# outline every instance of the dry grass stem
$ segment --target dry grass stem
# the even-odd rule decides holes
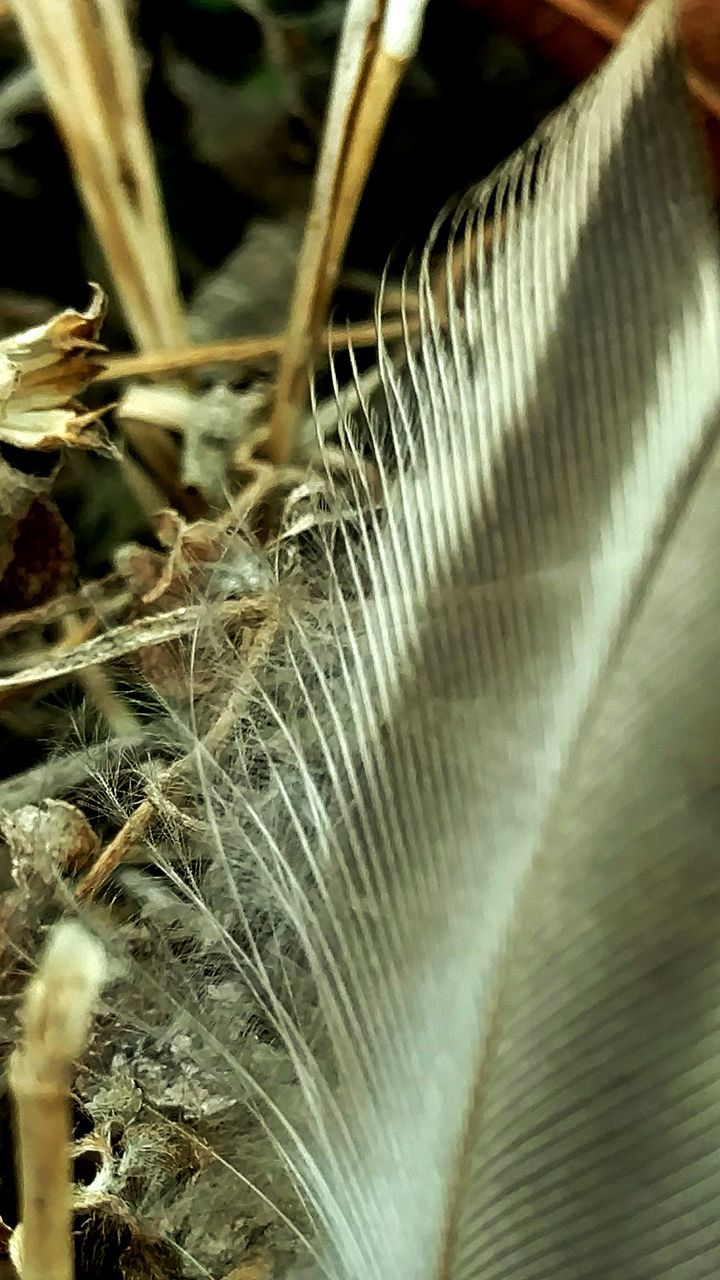
[[[302,483],[307,478],[307,467],[279,467],[258,459],[246,468],[252,473],[233,504],[233,517],[248,526],[270,501],[280,493]]]
[[[272,1262],[269,1257],[262,1254],[257,1254],[246,1260],[224,1277],[224,1280],[271,1280],[273,1272]]]
[[[570,18],[574,19],[612,44],[619,42],[627,26],[627,20],[609,11],[595,0],[545,0],[554,8]],[[689,87],[701,106],[720,120],[720,89],[704,76],[690,69],[687,75]]]
[[[282,351],[275,401],[270,421],[270,450],[273,460],[282,464],[291,455],[296,422],[306,402],[308,373],[317,348],[355,214],[390,109],[406,67],[413,55],[426,0],[349,0],[326,118],[323,141],[294,289],[285,344]]]
[[[104,954],[100,945],[75,922],[63,922],[54,928],[37,974],[28,987],[23,1010],[23,1039],[10,1060],[10,1080],[19,1149],[17,1153],[21,1198],[21,1224],[11,1240],[11,1255],[21,1280],[73,1280],[71,1141],[71,1087],[73,1063],[84,1050],[92,1014],[105,974]]]
[[[130,329],[140,349],[174,349],[188,340],[177,280],[174,253],[168,231],[151,145],[146,128],[136,51],[129,28],[125,0],[14,0],[17,16],[72,163],[77,184],[105,254]],[[159,433],[139,439],[127,428],[133,444],[155,481],[161,485],[165,501],[178,501],[184,510],[182,489],[178,482],[179,454],[172,439]],[[128,480],[148,500],[134,476]]]
[[[153,646],[188,635],[201,626],[208,613],[206,606],[188,605],[147,618],[143,618],[77,644],[68,652],[62,644],[48,656],[31,666],[0,678],[0,692],[30,687],[36,684],[69,676],[101,663],[112,661],[149,646]],[[239,608],[248,603],[232,601],[218,607],[212,618],[217,622],[231,621],[237,616]]]
[[[417,290],[402,283],[383,281],[372,273],[354,269],[343,270],[341,284],[358,292],[375,298],[382,294],[382,305],[384,313],[396,312],[400,314],[417,313],[420,308],[420,301]]]
[[[167,504],[167,494],[142,465],[133,458],[127,451],[123,451],[122,461],[124,477],[129,490],[148,519],[154,518]]]
[[[109,674],[101,666],[89,666],[79,673],[79,679],[84,688],[89,702],[102,714],[114,737],[125,739],[136,739],[140,731],[140,725],[130,706],[118,693]],[[64,642],[70,648],[79,640],[84,639],[84,624],[80,622],[78,616],[70,613],[63,619],[61,627]]]
[[[14,11],[32,58],[41,75],[47,97],[72,162],[77,183],[106,256],[129,324],[139,346],[152,349],[179,346],[186,336],[173,255],[143,111],[136,53],[128,26],[125,4],[114,0],[13,0]]]
[[[85,585],[75,592],[56,596],[43,604],[0,617],[0,638],[15,631],[35,627],[40,628],[54,622],[62,621],[68,611],[81,610],[90,610],[95,612],[102,607],[104,621],[111,615],[124,612],[132,597],[126,589],[112,590],[109,579],[102,579],[95,583]]]
[[[96,381],[111,381],[145,375],[150,376],[175,373],[216,363],[239,364],[278,356],[283,353],[286,337],[283,333],[265,337],[232,339],[203,344],[194,344],[171,352],[155,351],[106,358],[104,369],[96,376]],[[321,343],[332,351],[344,350],[349,345],[359,348],[377,345],[378,331],[375,322],[364,322],[325,331]],[[382,336],[387,342],[402,338],[407,330],[413,332],[416,326],[410,320],[406,326],[400,318],[382,321]]]

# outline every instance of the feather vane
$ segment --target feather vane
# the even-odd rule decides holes
[[[690,1133],[692,1080],[719,1106],[701,1052],[720,1050],[717,1014],[699,998],[696,965],[665,983],[670,1032],[643,1007],[652,950],[644,929],[668,939],[672,889],[685,881],[685,867],[710,859],[707,822],[689,816],[685,805],[717,784],[711,723],[719,699],[698,696],[718,654],[711,525],[695,526],[713,508],[720,395],[720,287],[717,246],[677,58],[674,4],[653,0],[597,78],[451,217],[443,304],[438,303],[429,251],[420,265],[421,340],[408,346],[402,371],[381,347],[382,421],[366,409],[381,502],[360,464],[353,470],[354,514],[327,533],[326,596],[312,625],[302,607],[290,612],[280,657],[294,693],[266,684],[240,716],[230,759],[196,749],[215,879],[200,885],[169,872],[212,922],[226,957],[268,1011],[302,1096],[302,1119],[292,1119],[264,1086],[255,1092],[276,1148],[316,1225],[315,1266],[333,1280],[501,1280],[505,1277],[658,1276],[672,1264],[684,1278],[707,1276],[718,1262],[702,1179],[717,1189],[720,1164]],[[618,1126],[627,1115],[629,1143],[650,1125],[627,1080],[601,1089],[610,1057],[638,1073],[645,1052],[649,1084],[675,1121],[674,1138],[656,1142],[653,1188],[623,1184]],[[234,1045],[197,1015],[204,1038],[245,1096],[253,1084]],[[243,876],[262,884],[282,925],[263,937],[245,906]],[[678,914],[700,911],[707,966],[720,964],[709,937],[707,884]],[[692,990],[705,1031],[683,1041],[682,1004]],[[348,425],[347,448],[361,462],[358,438]],[[694,743],[693,714],[703,726],[703,750]],[[686,1221],[673,1236],[669,1205]],[[645,1047],[632,1037],[645,1012]],[[674,950],[680,967],[686,920]]]

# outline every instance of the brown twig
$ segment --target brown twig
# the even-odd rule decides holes
[[[282,463],[290,456],[296,422],[305,404],[309,370],[313,362],[355,214],[392,103],[418,38],[425,0],[383,0],[370,4],[365,0],[350,0],[346,13],[311,204],[296,277],[285,343],[282,352],[275,400],[270,421],[269,449],[273,461]]]
[[[569,18],[573,19],[611,44],[617,44],[626,30],[627,22],[621,17],[609,11],[596,0],[545,0],[548,4]],[[690,88],[699,103],[714,116],[720,119],[720,89],[704,76],[693,70],[689,70],[687,77]]]
[[[280,356],[284,347],[285,335],[279,334],[266,337],[230,339],[203,344],[195,344],[171,352],[155,351],[112,357],[106,360],[104,369],[98,374],[96,381],[111,381],[145,375],[150,376],[197,368],[216,363],[242,363]],[[349,345],[359,348],[376,345],[378,334],[375,322],[364,322],[326,331],[323,340],[328,349],[339,352]],[[404,337],[405,327],[401,319],[382,321],[382,335],[387,342]]]
[[[100,580],[82,587],[78,591],[57,596],[44,603],[16,613],[7,614],[0,618],[0,638],[14,631],[32,627],[43,627],[53,622],[61,621],[68,611],[81,610],[96,610],[102,604],[103,616],[121,612],[126,608],[131,598],[130,593],[123,588],[111,596],[102,596],[102,589],[105,584],[117,580],[112,578]]]

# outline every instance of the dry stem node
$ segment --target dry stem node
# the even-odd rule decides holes
[[[18,1170],[21,1195],[21,1228],[17,1228],[11,1245],[14,1264],[22,1280],[73,1280],[72,1221],[72,1186],[70,1160],[71,1086],[73,1064],[85,1047],[94,1006],[105,977],[105,956],[102,946],[76,922],[64,921],[54,927],[36,976],[27,989],[22,1017],[24,1028],[23,1040],[10,1059],[10,1087],[15,1107]]]

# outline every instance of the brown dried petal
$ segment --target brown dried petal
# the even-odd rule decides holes
[[[39,368],[51,368],[61,362],[66,354],[87,352],[87,382],[91,381],[101,366],[93,353],[105,350],[98,341],[106,310],[106,299],[103,290],[93,283],[91,300],[87,309],[83,312],[68,309],[57,314],[44,324],[38,325],[0,341],[0,351],[10,358],[19,368],[22,377]],[[75,394],[82,389],[82,384],[77,383],[74,389]]]
[[[87,312],[68,310],[60,313],[47,322],[0,342],[0,439],[18,447],[34,450],[53,450],[65,446],[86,448],[110,454],[115,453],[104,428],[97,421],[97,413],[84,413],[74,399],[103,367],[97,356],[103,349],[97,340],[105,309],[105,295],[96,285]]]
[[[118,454],[96,413],[81,413],[76,405],[71,405],[64,409],[35,409],[28,411],[19,405],[8,409],[0,420],[0,439],[17,447],[31,450],[52,451],[67,447],[86,449],[114,459]]]

